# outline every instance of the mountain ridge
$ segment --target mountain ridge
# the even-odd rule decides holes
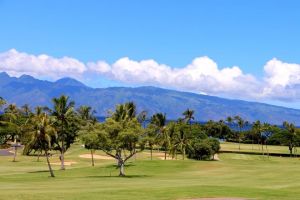
[[[4,98],[11,103],[15,103],[20,106],[26,103],[33,107],[39,105],[51,106],[51,98],[59,96],[63,94],[70,96],[71,99],[75,101],[77,106],[82,105],[86,105],[90,106],[97,111],[97,115],[102,116],[106,116],[109,110],[113,110],[116,104],[123,103],[127,101],[134,101],[137,105],[138,111],[146,110],[150,115],[156,112],[161,112],[166,113],[168,119],[176,119],[182,116],[182,112],[188,108],[195,110],[195,116],[198,121],[217,120],[224,119],[228,116],[232,116],[239,115],[245,119],[251,121],[260,120],[263,122],[268,122],[274,124],[281,124],[285,120],[293,123],[300,124],[300,110],[296,109],[256,102],[233,99],[228,99],[212,96],[160,88],[152,86],[132,87],[123,87],[93,88],[89,87],[75,79],[66,77],[53,82],[49,81],[40,80],[28,75],[22,75],[20,78],[10,77],[6,72],[0,74],[0,96]]]

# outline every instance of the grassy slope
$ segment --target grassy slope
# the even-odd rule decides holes
[[[0,199],[55,199],[59,198],[64,199],[107,199],[111,200],[118,199],[144,200],[157,199],[178,199],[196,197],[213,197],[218,196],[222,197],[226,196],[231,197],[247,197],[259,199],[300,199],[300,188],[300,161],[296,158],[265,157],[253,155],[235,154],[220,154],[221,161],[216,161],[170,160],[166,161],[157,159],[150,161],[147,154],[143,154],[138,156],[136,161],[133,159],[126,168],[127,177],[123,178],[115,177],[118,173],[112,160],[96,160],[96,167],[90,167],[90,160],[77,157],[80,154],[89,152],[75,145],[67,154],[65,159],[75,161],[78,163],[68,167],[66,171],[55,171],[56,178],[50,178],[48,173],[41,170],[48,170],[44,159],[40,162],[36,162],[36,157],[18,157],[19,162],[11,163],[11,157],[0,157]],[[58,161],[56,157],[52,157],[51,161]],[[58,169],[59,165],[53,168]]]

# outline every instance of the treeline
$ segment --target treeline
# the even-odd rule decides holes
[[[95,150],[101,150],[115,159],[120,170],[120,176],[125,176],[124,167],[126,162],[137,153],[145,149],[149,149],[151,157],[154,148],[164,152],[164,158],[170,157],[173,159],[179,159],[178,156],[182,159],[186,157],[200,160],[213,159],[215,154],[220,150],[220,139],[241,143],[257,143],[262,145],[275,144],[284,145],[288,146],[292,155],[296,146],[299,146],[300,140],[298,129],[292,124],[285,122],[282,128],[257,121],[250,126],[240,116],[229,117],[225,120],[216,121],[209,121],[205,124],[195,123],[194,114],[193,110],[188,109],[182,113],[182,118],[167,122],[167,116],[163,113],[156,113],[150,117],[145,110],[137,114],[136,105],[132,102],[128,102],[117,106],[102,123],[98,121],[92,108],[87,106],[81,106],[75,110],[75,102],[71,101],[68,96],[63,96],[52,100],[53,105],[51,108],[45,107],[37,107],[32,109],[27,105],[19,107],[13,104],[9,104],[2,98],[0,98],[0,107],[1,111],[0,118],[0,145],[7,146],[13,145],[17,150],[18,144],[24,145],[23,152],[24,155],[34,155],[46,157],[50,173],[54,178],[54,174],[49,160],[51,154],[55,151],[59,152],[61,164],[61,170],[65,169],[64,161],[65,157],[65,153],[76,140],[80,140],[91,153],[92,161],[92,165],[94,165],[93,157]]]

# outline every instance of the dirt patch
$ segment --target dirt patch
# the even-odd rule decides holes
[[[114,158],[110,156],[100,155],[95,154],[94,156],[93,154],[94,159],[111,160],[114,160]],[[78,156],[81,158],[86,158],[91,159],[91,154],[83,154]]]
[[[70,166],[77,163],[78,162],[72,161],[65,161],[64,164],[66,166]],[[61,162],[51,162],[51,165],[61,165]]]

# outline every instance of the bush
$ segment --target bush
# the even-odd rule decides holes
[[[192,143],[190,148],[188,151],[188,157],[193,159],[200,160],[210,160],[216,152],[217,153],[220,149],[220,144],[218,140],[214,138],[208,138],[203,140],[197,139],[195,139]]]

